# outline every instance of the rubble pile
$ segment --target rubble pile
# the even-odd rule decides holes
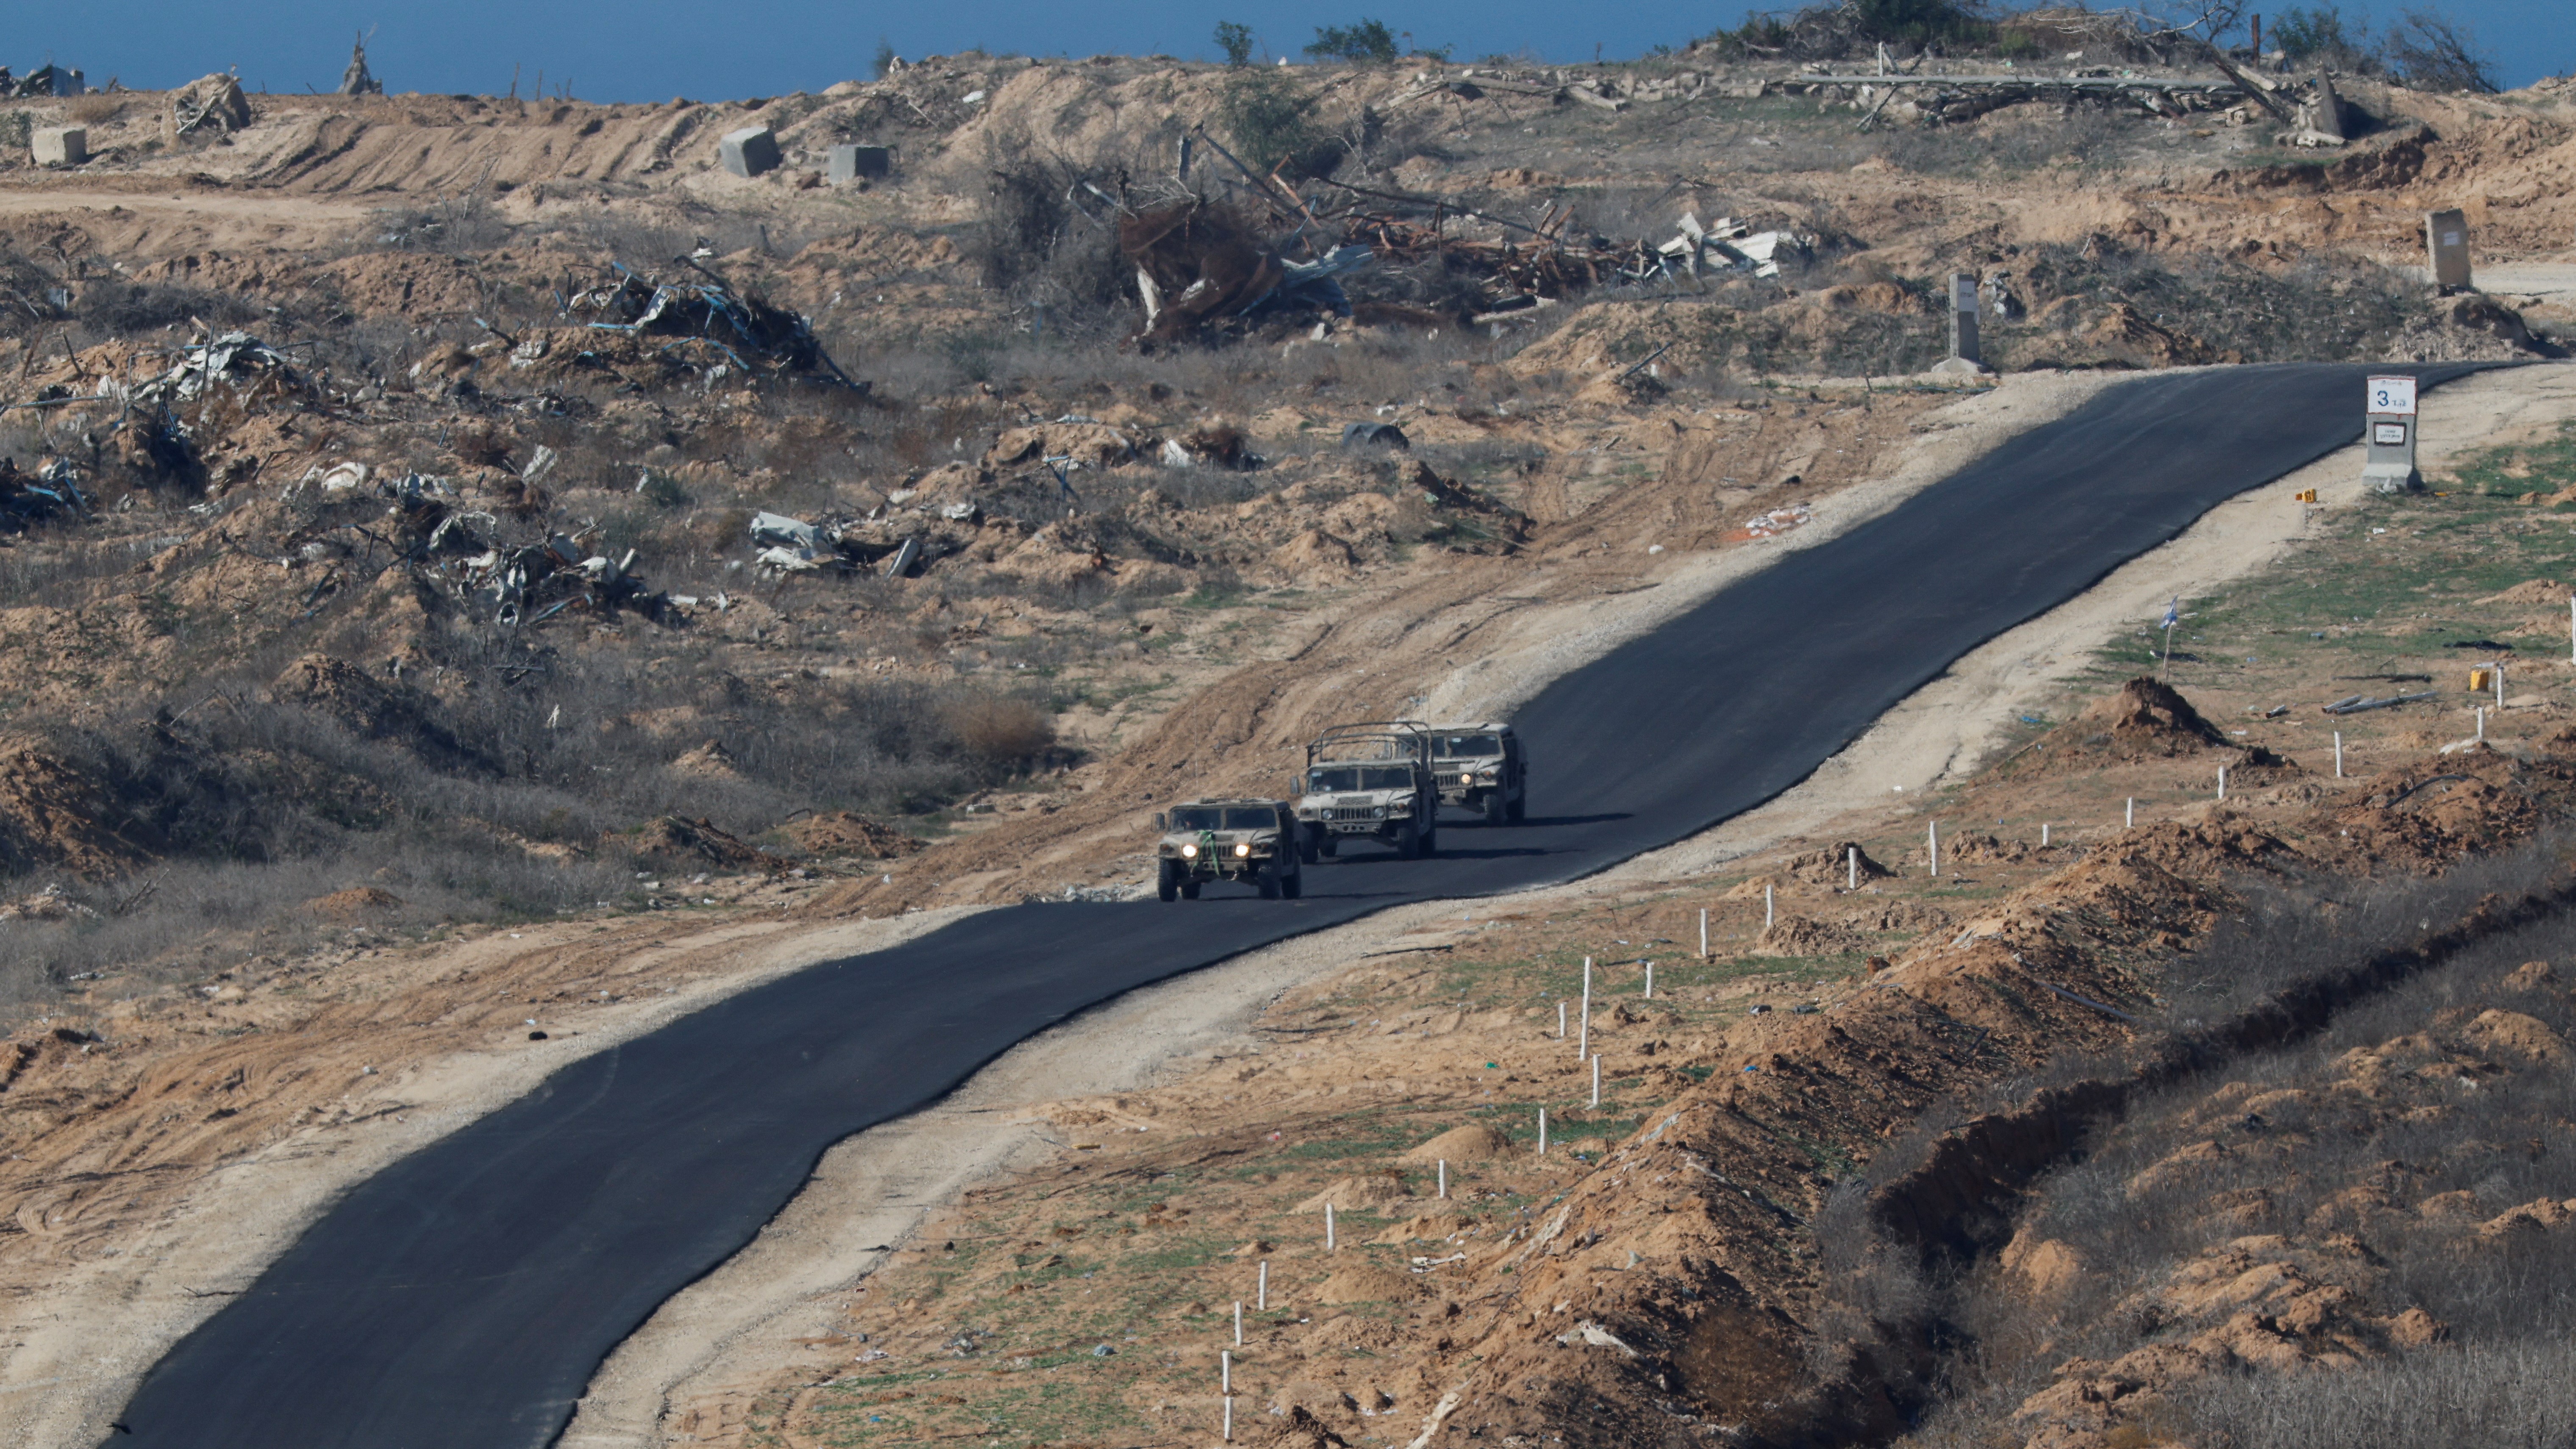
[[[0,532],[22,533],[35,524],[59,518],[76,518],[88,512],[91,504],[78,487],[76,470],[66,459],[49,460],[32,473],[20,469],[14,459],[0,458]]]
[[[612,262],[613,279],[574,294],[566,304],[566,315],[586,318],[588,328],[658,342],[658,355],[687,354],[702,369],[726,364],[749,375],[819,375],[846,386],[851,382],[823,349],[804,314],[774,305],[754,292],[737,288],[693,258],[681,259],[705,280],[669,282]],[[545,356],[546,343],[534,338],[513,345],[512,364],[525,366]]]

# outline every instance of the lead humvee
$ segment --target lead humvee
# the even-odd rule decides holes
[[[1526,797],[1526,756],[1523,743],[1509,724],[1490,723],[1434,726],[1431,730],[1432,753],[1441,802],[1479,811],[1487,825],[1524,820]]]
[[[1218,799],[1186,802],[1157,815],[1157,897],[1166,903],[1180,898],[1198,899],[1203,885],[1212,880],[1231,880],[1254,885],[1265,899],[1296,899],[1302,896],[1301,855],[1298,846],[1298,822],[1291,806],[1278,800]]]
[[[1414,721],[1352,723],[1327,730],[1307,747],[1307,767],[1299,782],[1296,815],[1303,832],[1298,848],[1307,862],[1334,855],[1344,840],[1369,839],[1392,846],[1403,859],[1419,858],[1435,853],[1439,798],[1427,725]]]

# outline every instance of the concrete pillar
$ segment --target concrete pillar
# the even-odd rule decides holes
[[[2456,208],[2426,214],[2426,235],[2431,279],[2436,286],[2446,291],[2471,289],[2473,285],[2468,244],[2468,228],[2464,213]]]
[[[1972,273],[1952,273],[1949,278],[1949,357],[1934,368],[1935,372],[1979,374],[1989,370],[1982,364],[1978,325],[1978,277]]]
[[[772,130],[764,125],[743,128],[726,134],[720,140],[720,159],[727,170],[738,176],[755,177],[777,167],[781,161],[781,155]]]
[[[31,138],[31,155],[35,164],[53,166],[77,166],[88,160],[85,127],[49,127],[33,131]]]
[[[826,179],[833,184],[845,184],[859,180],[884,177],[890,173],[893,151],[887,146],[839,144],[830,147]]]
[[[2421,490],[2422,482],[2416,466],[2418,421],[2416,378],[2404,375],[2385,375],[2366,378],[2365,461],[2363,481],[2373,492],[2396,493]]]

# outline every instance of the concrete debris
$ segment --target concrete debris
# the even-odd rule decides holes
[[[757,567],[776,576],[827,571],[843,574],[876,572],[886,577],[906,577],[924,562],[963,550],[966,540],[953,535],[939,534],[926,548],[922,534],[902,532],[893,520],[854,518],[811,523],[784,515],[761,512],[748,525]],[[980,522],[980,507],[969,501],[941,508],[941,518],[969,529]]]
[[[2086,100],[2115,105],[2134,105],[2154,116],[2171,117],[2223,108],[2248,95],[2251,87],[2238,77],[2215,81],[2147,76],[2095,66],[2060,75],[2013,73],[1977,75],[1844,75],[1822,70],[1779,85],[1782,94],[1819,96],[1865,113],[1860,128],[1867,130],[1883,121],[1931,126],[1963,123],[2011,106],[2041,101],[2065,104]]]
[[[65,459],[50,460],[32,474],[20,470],[13,459],[0,459],[0,532],[23,533],[33,524],[61,517],[77,517],[90,511],[90,503],[77,486],[77,470]]]
[[[30,142],[31,156],[34,163],[41,166],[79,166],[88,160],[87,129],[77,126],[39,128],[32,132]]]
[[[205,134],[226,135],[245,130],[251,123],[251,109],[236,77],[226,73],[214,73],[182,87],[170,94],[169,123],[174,136]]]
[[[2439,691],[2424,691],[2415,693],[2404,693],[2389,697],[2378,697],[2366,695],[2353,695],[2323,706],[2322,712],[2329,715],[2345,715],[2387,708],[2437,697]]]
[[[1410,449],[1410,441],[1400,427],[1392,423],[1363,421],[1347,424],[1341,433],[1341,443],[1344,448],[1365,447],[1382,447],[1396,449]]]
[[[823,350],[805,315],[773,305],[759,294],[734,288],[702,263],[690,258],[686,263],[706,280],[668,284],[613,262],[614,279],[571,296],[564,310],[573,315],[592,314],[588,327],[613,333],[672,339],[666,349],[704,349],[749,374],[820,374],[839,385],[856,387]]]
[[[836,185],[884,177],[890,174],[894,155],[892,147],[876,145],[837,144],[829,149],[827,161],[827,181]]]
[[[21,78],[12,80],[6,67],[0,67],[0,94],[12,99],[28,99],[48,97],[63,98],[77,97],[86,93],[84,72],[65,68],[49,63]]]
[[[493,537],[501,525],[494,514],[455,507],[453,488],[442,478],[408,473],[398,480],[380,480],[375,491],[387,500],[399,560],[462,603],[489,612],[490,621],[502,628],[532,626],[571,610],[604,616],[626,608],[661,623],[675,622],[674,603],[667,595],[649,591],[635,570],[637,551],[628,548],[619,559],[586,553],[576,538],[556,533],[541,542],[510,544]]]
[[[1338,279],[1367,265],[1374,255],[1369,247],[1346,243],[1310,261],[1294,262],[1262,243],[1240,212],[1195,196],[1122,218],[1118,228],[1121,251],[1137,269],[1138,287],[1146,312],[1146,326],[1135,342],[1172,343],[1210,326],[1284,316],[1305,320],[1319,315],[1350,316],[1351,303]]]
[[[1757,233],[1727,217],[1703,228],[1693,212],[1682,215],[1676,235],[1656,249],[1656,270],[1667,274],[1676,268],[1695,279],[1703,270],[1747,270],[1759,277],[1776,277],[1781,273],[1780,259],[1785,255],[1803,257],[1812,251],[1813,242],[1790,232],[1773,230]]]
[[[232,331],[180,349],[180,361],[165,373],[133,389],[134,400],[149,402],[195,399],[221,380],[245,391],[278,391],[298,385],[300,380],[282,353],[244,331]]]
[[[319,463],[309,467],[297,486],[317,485],[326,493],[349,491],[365,484],[370,471],[366,464],[345,461],[326,468]]]
[[[352,56],[337,89],[337,94],[345,96],[383,95],[383,84],[368,69],[362,33],[353,46]]]
[[[726,170],[739,177],[754,178],[781,165],[781,153],[771,128],[765,125],[755,125],[727,133],[720,140],[720,160]]]

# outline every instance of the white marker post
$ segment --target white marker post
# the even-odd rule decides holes
[[[1437,1161],[1437,1198],[1444,1200],[1449,1197],[1446,1173],[1446,1167],[1445,1158]]]
[[[1232,1411],[1231,1396],[1223,1399],[1223,1413],[1222,1436],[1225,1441],[1230,1442],[1232,1438]]]
[[[1230,1357],[1230,1352],[1221,1350],[1220,1358],[1221,1366],[1221,1393],[1230,1396],[1231,1392]]]
[[[1240,1300],[1234,1300],[1234,1342],[1236,1346],[1242,1346],[1244,1342],[1243,1331],[1243,1306]]]
[[[2506,706],[2503,676],[2504,664],[2500,659],[2493,666],[2492,673],[2495,707],[2500,713]]]
[[[1547,1116],[1545,1110],[1542,1106],[1538,1111],[1538,1139],[1537,1154],[1543,1156],[1547,1153]]]
[[[1702,907],[1699,911],[1699,955],[1702,960],[1709,960],[1708,911]],[[2576,637],[2576,623],[2571,623],[2571,635]],[[2576,597],[2571,597],[2571,606],[2576,606]],[[2572,607],[2571,613],[2576,615],[2576,607]]]
[[[2134,797],[2129,797],[2126,802],[2124,818],[2124,828],[2134,828]]]
[[[2217,773],[2217,800],[2223,802],[2226,797],[2226,767],[2220,766]]]
[[[1857,891],[1857,865],[1858,849],[1856,845],[1847,848],[1847,889]]]
[[[1653,1000],[1654,992],[1654,975],[1655,963],[1649,960],[1644,963],[1644,973],[1643,994],[1646,999]]]
[[[1559,1004],[1559,1025],[1558,1035],[1561,1040],[1566,1037],[1568,1029],[1568,1008],[1567,1003],[1560,999]]]
[[[1326,1247],[1328,1252],[1336,1251],[1335,1213],[1333,1205],[1327,1202],[1324,1209]]]
[[[2335,731],[2333,737],[2334,744],[2335,778],[2345,778],[2344,763],[2344,748],[2340,731]],[[2576,599],[2571,599],[2571,603],[2576,603]]]
[[[1256,1311],[1266,1311],[1267,1259],[1259,1261],[1256,1292]]]
[[[1930,876],[1938,877],[1939,872],[1939,858],[1937,822],[1930,822],[1927,827],[1928,833],[1928,845],[1930,861]]]
[[[2482,743],[2484,739],[2485,718],[2486,710],[2483,705],[2474,710],[2476,723],[2475,739]]]
[[[2042,836],[2040,844],[2044,849],[2050,845],[2050,824],[2045,822],[2042,826]]]
[[[1598,1053],[1591,1055],[1591,1084],[1590,1107],[1596,1109],[1600,1106],[1601,1057]]]
[[[1766,931],[1772,928],[1775,920],[1774,897],[1774,887],[1772,883],[1766,881],[1765,888],[1765,927]]]

